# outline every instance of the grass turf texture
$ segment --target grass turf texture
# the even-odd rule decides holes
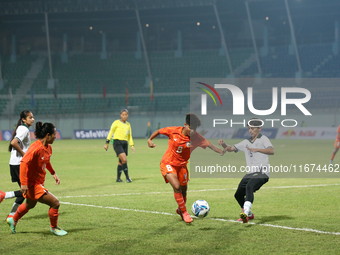
[[[4,200],[0,206],[0,254],[187,254],[338,254],[340,235],[297,230],[303,228],[329,232],[340,232],[339,224],[340,218],[339,214],[340,182],[339,178],[271,178],[255,196],[253,211],[255,215],[254,224],[244,224],[232,222],[238,218],[240,209],[233,196],[240,178],[191,178],[188,188],[188,212],[196,199],[205,199],[210,204],[211,210],[207,218],[194,220],[190,225],[185,224],[175,212],[177,207],[170,184],[165,184],[159,170],[159,162],[167,147],[167,139],[155,139],[156,149],[147,148],[147,141],[136,139],[136,154],[129,150],[128,163],[132,183],[115,183],[117,160],[111,145],[107,153],[103,148],[104,140],[66,140],[56,141],[53,145],[52,164],[61,180],[61,184],[56,186],[52,177],[47,172],[45,186],[61,200],[59,226],[69,232],[67,236],[61,237],[54,236],[49,229],[48,206],[39,203],[17,224],[17,234],[12,234],[4,221],[15,199]],[[333,149],[333,141],[314,141],[272,140],[275,150],[275,155],[270,157],[270,164],[307,163],[327,164]],[[0,142],[0,189],[4,191],[17,190],[18,186],[10,181],[8,162],[10,155],[6,150],[9,142]],[[227,162],[238,165],[244,164],[244,153],[230,154],[223,156]],[[212,157],[220,157],[209,150],[197,149],[194,153],[210,153]],[[282,229],[275,226],[291,227],[295,229]],[[340,163],[338,154],[333,163]],[[229,145],[240,140],[228,140]],[[327,186],[311,186],[311,185],[327,184]],[[334,177],[340,177],[338,172]]]

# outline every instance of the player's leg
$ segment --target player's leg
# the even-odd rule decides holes
[[[243,206],[245,201],[246,190],[246,186],[249,180],[249,176],[247,175],[245,175],[241,180],[235,193],[234,196],[240,206],[242,210],[241,214],[240,212],[240,218],[237,220],[245,223],[248,222],[247,216],[244,214],[244,210]]]
[[[114,149],[118,157],[121,165],[120,169],[121,169],[120,173],[121,175],[121,171],[124,171],[125,176],[128,183],[132,182],[131,178],[129,177],[128,170],[127,162],[128,148],[128,144],[126,141],[114,140]],[[117,177],[117,181],[120,180],[120,175],[119,176],[119,180]]]
[[[340,147],[340,140],[336,140],[334,144],[334,150],[331,157],[330,164],[333,164],[333,161],[336,154]]]
[[[187,166],[182,166],[177,170],[177,174],[179,182],[180,182],[182,195],[185,203],[186,203],[187,197],[187,185],[189,181],[189,172],[187,168]]]
[[[24,201],[25,200],[20,190],[15,192],[14,193],[14,197],[15,195],[16,199],[12,206],[11,210],[8,216],[6,217],[13,217],[15,213],[18,208]],[[12,182],[17,182],[19,186],[20,189],[21,187],[21,185],[19,175],[20,169],[20,165],[10,165],[10,170]]]
[[[16,230],[15,230],[17,223],[30,209],[34,208],[37,202],[37,201],[27,198],[25,203],[22,203],[18,208],[13,217],[10,217],[6,219],[7,222],[11,229],[13,233],[16,233]]]
[[[128,172],[127,159],[126,153],[121,153],[120,155],[119,153],[119,158],[121,162],[122,166],[121,164],[122,170],[123,170],[126,177],[126,181],[129,183],[132,182],[132,181],[129,176]]]
[[[52,194],[49,192],[47,193],[46,193],[38,199],[39,202],[47,205],[50,206],[49,213],[50,222],[51,226],[51,232],[59,236],[65,235],[68,233],[57,226],[58,224],[59,208],[60,204],[58,199]]]
[[[241,208],[243,208],[244,203],[245,199],[246,191],[245,189],[249,179],[247,176],[247,175],[242,178],[234,195],[234,196]]]
[[[6,217],[13,217],[19,206],[23,203],[25,199],[22,195],[21,191],[17,192],[15,192],[16,194],[16,199],[12,206],[11,210],[8,216]],[[21,186],[20,181],[19,183],[18,182],[20,188]]]
[[[180,194],[182,198],[183,198],[180,182],[176,174],[172,173],[167,173],[169,174],[165,174],[167,175],[165,176],[168,181],[171,185],[174,191],[174,193],[179,194]]]
[[[117,173],[117,177],[116,182],[124,182],[121,179],[121,174],[123,170],[123,166],[122,157],[124,161],[124,159],[120,154],[124,153],[124,151],[119,140],[114,140],[113,144],[113,148],[116,153],[116,154],[118,158]],[[124,162],[126,163],[126,157]]]
[[[131,178],[129,176],[127,163],[128,149],[128,144],[125,140],[122,144],[123,152],[124,150],[125,154],[126,161],[125,165],[122,165],[124,173],[125,173],[126,179],[127,182],[130,183],[132,182]]]
[[[186,204],[187,198],[187,185],[182,186],[181,184],[181,190],[184,201]]]
[[[6,193],[0,190],[0,203],[5,199]]]
[[[0,191],[0,203],[5,199],[10,199],[16,197],[22,197],[22,194],[20,190],[16,190],[18,191],[12,191],[6,192]]]
[[[180,184],[181,182],[181,190],[184,202],[186,205],[187,197],[187,185],[184,185],[184,184],[187,184],[189,180],[188,177],[188,172],[187,167],[183,167],[183,169],[181,169],[179,173],[177,173],[179,178]],[[180,208],[178,207],[175,212],[181,216],[182,220],[184,220],[182,212]],[[183,183],[184,183],[183,185],[182,184]]]
[[[22,195],[22,193],[20,196],[16,198],[15,202],[13,204],[10,212],[7,217],[7,218],[9,217],[13,217],[19,206],[23,203],[25,199]]]
[[[121,174],[123,170],[122,168],[122,164],[120,159],[118,158],[117,173],[117,177],[116,182],[123,182],[121,179]]]
[[[52,229],[53,228],[57,227],[58,215],[60,214],[58,213],[60,204],[58,199],[53,195],[51,193],[47,193],[38,199],[39,202],[47,205],[50,207],[49,212],[49,216],[51,224]]]
[[[181,216],[184,221],[188,223],[192,222],[193,221],[188,213],[186,208],[185,203],[182,192],[182,185],[185,186],[183,183],[181,186],[181,183],[177,175],[173,173],[169,173],[165,175],[166,178],[173,188],[174,192],[174,196],[180,210],[182,214]]]
[[[184,202],[186,205],[187,197],[187,185],[183,186],[181,186],[181,189]],[[176,209],[176,213],[180,215],[182,219],[183,220],[184,220],[182,212],[180,208],[179,207]]]
[[[249,180],[246,187],[246,196],[244,204],[244,213],[249,217],[253,216],[252,215],[251,209],[254,199],[254,192],[255,192],[261,188],[264,184],[268,182],[269,179],[267,175],[262,173],[258,173],[260,174],[254,174]]]
[[[183,197],[184,205],[186,204],[187,198],[187,186],[189,179],[189,174],[188,170],[186,166],[183,166],[176,169],[178,179],[180,184],[182,197]],[[186,223],[189,223],[193,221],[188,212],[187,211],[183,211],[179,206],[176,211]]]
[[[179,207],[182,212],[186,211],[185,202],[182,193],[180,182],[176,174],[172,173],[167,173],[165,176],[166,180],[170,183],[172,187],[174,192],[174,196],[177,203]]]

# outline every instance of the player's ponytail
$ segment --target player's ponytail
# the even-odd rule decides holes
[[[42,124],[42,122],[37,122],[36,124],[35,135],[37,139],[41,139],[45,137],[48,134],[52,135],[55,131],[55,126],[51,123],[46,123]]]
[[[22,119],[26,119],[28,115],[31,112],[27,110],[25,110],[20,113],[20,117],[18,121],[15,129],[12,134],[11,140],[9,141],[11,141],[15,138],[16,134],[16,132],[19,126],[23,124],[23,123]],[[11,142],[8,149],[9,153],[10,152],[12,151],[12,147]]]

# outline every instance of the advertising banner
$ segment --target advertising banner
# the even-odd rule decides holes
[[[326,127],[309,127],[311,128],[305,127],[296,127],[294,128],[279,128],[278,132],[276,136],[276,139],[326,139],[335,140],[337,133],[337,128],[335,127],[328,128]]]
[[[1,135],[2,133],[2,140],[6,141],[10,141],[12,137],[12,132],[14,131],[8,130],[2,130],[0,135],[0,141],[1,139]],[[61,140],[62,138],[61,131],[57,129],[56,132],[56,140]],[[30,138],[31,140],[35,140],[36,139],[35,136],[34,131],[30,130]]]
[[[274,139],[275,138],[278,131],[278,128],[262,128],[260,133],[266,136],[270,139]],[[248,139],[250,136],[248,128],[241,128],[240,130],[239,128],[233,137],[235,139]]]
[[[75,139],[106,139],[108,134],[109,134],[109,130],[107,129],[82,129],[80,130],[74,130],[74,135]]]
[[[221,129],[207,128],[209,129],[204,129],[198,130],[199,133],[207,139],[231,139],[236,129],[235,128]]]

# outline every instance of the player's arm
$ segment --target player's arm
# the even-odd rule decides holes
[[[110,131],[108,135],[106,141],[106,145],[105,143],[104,148],[107,152],[108,149],[108,146],[112,136],[114,132],[117,127],[116,122],[113,122],[111,126]]]
[[[225,154],[225,152],[226,151],[222,150],[213,144],[211,142],[208,146],[208,148],[209,148],[215,152],[219,153],[221,156]]]
[[[11,142],[12,147],[16,150],[17,150],[23,157],[25,153],[23,151],[20,147],[19,142],[20,141],[16,138],[14,138]]]
[[[159,134],[159,130],[156,130],[156,131],[152,133],[148,140],[148,146],[151,148],[153,148],[157,145],[153,143],[152,140],[157,137],[160,133]]]
[[[51,174],[52,175],[56,174],[55,173],[55,171],[52,166],[50,162],[49,161],[46,165],[46,167]]]
[[[258,152],[269,155],[274,155],[274,149],[273,147],[269,147],[265,149],[253,148],[245,147],[249,150],[253,152],[253,153]]]
[[[218,142],[218,144],[222,146],[224,149],[223,151],[226,152],[233,152],[235,151],[235,147],[227,144],[221,139],[219,139]]]
[[[22,161],[21,160],[20,168],[20,172],[21,190],[22,194],[26,195],[28,189],[27,182],[27,178],[28,164],[26,162]]]
[[[52,166],[50,162],[49,161],[46,165],[46,167],[49,171],[55,180],[56,181],[56,185],[59,185],[60,184],[60,180]]]
[[[129,138],[128,136],[129,143],[132,149],[133,153],[135,153],[135,149],[132,136],[131,126],[130,124],[129,131]]]

